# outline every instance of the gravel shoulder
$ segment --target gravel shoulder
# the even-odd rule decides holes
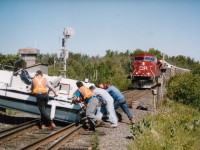
[[[100,136],[100,146],[99,144],[100,150],[127,150],[129,146],[129,148],[134,148],[134,143],[133,136],[131,132],[131,125],[129,124],[129,120],[127,116],[123,113],[122,114],[123,118],[122,122],[119,122],[117,128],[113,128],[99,127],[96,129],[99,131],[105,132],[107,134],[103,136]],[[140,105],[144,106],[148,108],[148,111],[144,110],[134,109],[130,109],[136,118],[137,122],[141,121],[144,117],[146,114],[154,112],[153,111],[153,96],[150,90],[148,93],[148,94],[142,97],[138,100]]]

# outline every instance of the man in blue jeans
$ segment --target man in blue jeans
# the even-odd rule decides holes
[[[126,103],[126,99],[122,93],[121,94],[120,90],[113,85],[109,84],[109,83],[105,85],[101,83],[100,85],[99,83],[99,87],[105,89],[106,89],[107,92],[111,95],[114,100],[114,106],[115,110],[117,110],[118,107],[122,107],[121,108],[128,117],[130,121],[131,124],[135,124],[135,119],[132,117],[134,117],[131,112],[130,112]],[[120,116],[122,115],[120,114],[116,111],[116,112],[118,117],[119,117],[119,121],[121,120]]]

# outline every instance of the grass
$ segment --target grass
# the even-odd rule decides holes
[[[92,150],[100,150],[99,145],[99,135],[97,134],[93,134],[95,135],[92,135],[90,139],[90,143],[92,147]]]
[[[136,125],[132,125],[132,133],[134,137],[135,150],[195,150],[199,149],[200,139],[200,112],[191,107],[177,103],[172,101],[166,100],[164,105],[156,114],[147,116],[143,121]]]

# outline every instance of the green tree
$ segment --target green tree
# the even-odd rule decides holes
[[[153,48],[150,48],[149,51],[149,53],[153,54],[157,57],[158,61],[160,59],[162,59],[162,55],[160,51]]]
[[[131,56],[132,57],[137,54],[142,54],[147,53],[145,51],[140,49],[137,49],[133,51],[134,52],[130,54]]]
[[[191,74],[177,75],[170,79],[167,87],[168,93],[169,98],[184,104],[189,104],[199,109],[200,111],[200,76],[198,75],[194,75],[190,73]]]

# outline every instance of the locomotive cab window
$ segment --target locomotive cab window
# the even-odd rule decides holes
[[[156,58],[152,57],[145,57],[145,61],[146,60],[153,62],[156,62]]]
[[[144,57],[135,57],[134,60],[144,60]]]

